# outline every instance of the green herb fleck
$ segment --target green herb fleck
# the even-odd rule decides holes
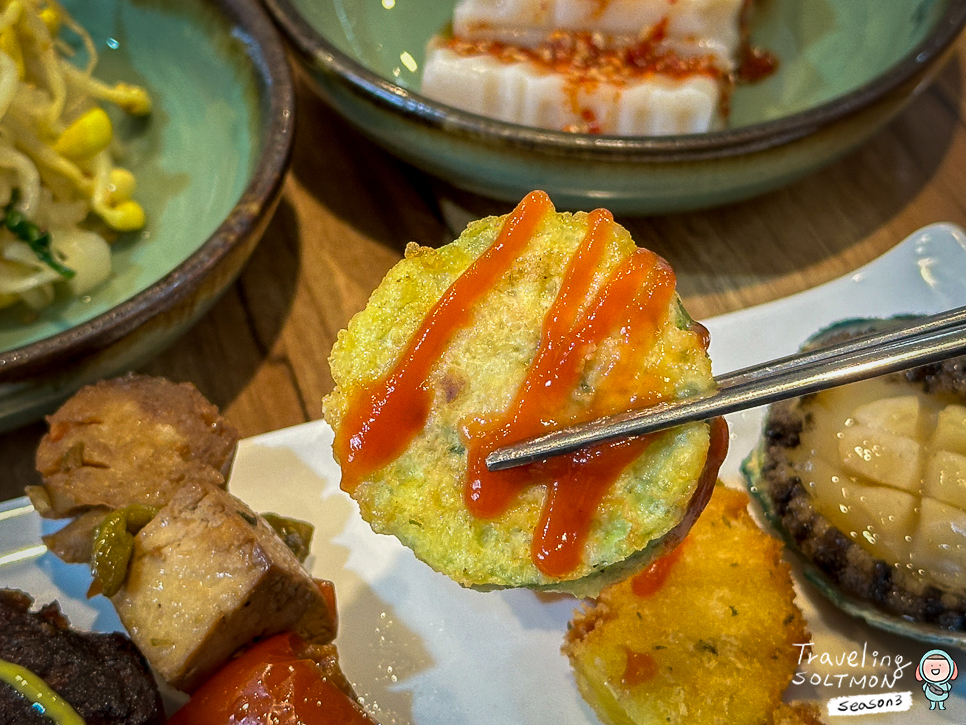
[[[56,259],[51,248],[51,240],[50,233],[27,219],[23,213],[15,208],[20,196],[19,189],[13,189],[10,200],[4,211],[3,225],[19,239],[27,244],[37,257],[41,261],[66,279],[74,278],[76,272]]]
[[[242,510],[237,510],[237,512],[247,523],[253,527],[257,526],[257,521],[256,517]]]
[[[704,651],[709,652],[717,656],[718,653],[716,648],[713,643],[703,640],[699,640],[697,644],[698,648]]]

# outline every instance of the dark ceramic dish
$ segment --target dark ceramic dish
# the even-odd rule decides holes
[[[265,11],[253,0],[69,0],[64,6],[89,31],[101,55],[96,75],[109,80],[131,80],[148,88],[155,108],[146,126],[131,133],[126,161],[139,181],[136,195],[149,218],[145,230],[114,243],[114,276],[85,298],[61,299],[27,322],[21,309],[13,308],[0,312],[0,429],[11,427],[41,415],[84,384],[135,367],[166,346],[192,325],[233,281],[257,244],[276,206],[291,153],[294,117],[294,92],[284,48]]]
[[[670,137],[607,137],[543,131],[486,119],[429,100],[418,93],[425,43],[449,20],[456,0],[264,0],[321,96],[355,125],[399,157],[468,190],[512,202],[538,187],[548,191],[558,206],[574,208],[600,204],[622,213],[656,213],[717,205],[752,196],[787,183],[834,160],[882,127],[936,74],[966,20],[966,0],[820,0],[803,5],[795,0],[772,0],[764,4],[752,28],[752,42],[776,53],[780,63],[777,73],[763,82],[740,87],[733,95],[729,129],[705,134]]]

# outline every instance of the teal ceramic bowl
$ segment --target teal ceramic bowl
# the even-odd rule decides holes
[[[761,83],[741,87],[734,93],[729,129],[706,134],[669,137],[607,137],[542,131],[486,119],[431,101],[419,94],[425,43],[450,19],[455,0],[264,0],[323,98],[377,142],[409,162],[469,191],[513,202],[537,187],[546,190],[560,207],[604,205],[616,212],[646,214],[707,207],[750,197],[789,182],[837,158],[879,129],[935,74],[966,20],[966,0],[767,0],[752,27],[752,43],[770,50],[779,58],[779,71]]]
[[[256,245],[277,203],[291,152],[294,116],[294,92],[283,44],[267,15],[255,0],[66,0],[65,7],[90,33],[100,56],[95,75],[107,81],[128,81],[144,86],[152,96],[153,112],[144,123],[116,117],[115,133],[123,138],[124,163],[139,180],[135,197],[147,211],[144,231],[123,236],[113,244],[114,276],[84,298],[60,299],[31,319],[20,306],[0,311],[0,429],[13,427],[47,411],[83,384],[136,367],[186,331],[232,282]]]

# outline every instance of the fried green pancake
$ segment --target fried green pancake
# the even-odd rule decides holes
[[[578,564],[564,575],[551,575],[539,568],[532,551],[549,490],[536,474],[534,484],[521,489],[508,508],[495,516],[479,517],[467,509],[467,422],[502,415],[511,407],[537,356],[545,320],[561,289],[570,261],[586,241],[592,216],[556,212],[551,208],[539,221],[522,252],[491,287],[481,290],[465,325],[454,330],[424,380],[432,401],[422,429],[393,460],[346,486],[375,532],[394,535],[428,565],[465,586],[482,589],[524,587],[592,594],[606,583],[641,568],[684,534],[710,493],[694,497],[708,457],[711,436],[708,423],[691,424],[656,435],[640,456],[627,465],[594,508]],[[336,459],[346,458],[337,445],[353,401],[393,370],[428,315],[451,286],[498,238],[508,217],[491,217],[472,223],[456,241],[436,250],[412,245],[337,339],[329,361],[336,389],[324,400],[324,416],[337,433]],[[714,386],[704,338],[671,290],[661,308],[653,311],[657,327],[645,346],[628,346],[626,331],[617,330],[587,347],[580,365],[579,379],[567,398],[562,419],[571,420],[592,409],[598,393],[618,391],[616,399],[675,399],[710,390]],[[637,249],[626,229],[611,223],[580,309],[584,315],[618,268]]]

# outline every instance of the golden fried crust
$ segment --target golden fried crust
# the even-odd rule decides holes
[[[747,495],[718,485],[705,512],[668,565],[663,583],[655,574],[661,562],[635,580],[629,579],[604,590],[596,603],[575,614],[563,649],[571,661],[579,689],[605,723],[649,725],[720,723],[756,725],[770,723],[795,672],[799,650],[793,645],[809,641],[802,616],[795,604],[789,567],[781,558],[781,543],[761,531],[747,512]],[[780,723],[805,714],[782,708]]]
[[[595,594],[607,579],[620,576],[624,566],[639,568],[661,548],[659,541],[683,518],[707,457],[710,435],[706,423],[690,424],[658,436],[646,452],[626,469],[598,507],[580,567],[567,579],[549,577],[538,570],[531,559],[531,545],[545,500],[545,488],[536,485],[524,490],[510,509],[494,519],[477,520],[463,502],[468,457],[461,430],[465,420],[502,414],[510,405],[536,354],[544,319],[559,290],[565,269],[588,232],[588,214],[547,213],[525,250],[496,285],[474,307],[473,322],[455,334],[431,372],[428,383],[433,392],[432,408],[424,429],[396,460],[367,477],[352,493],[364,517],[377,532],[395,535],[424,562],[465,586],[483,589],[519,586]],[[339,335],[329,360],[336,388],[323,402],[325,418],[338,434],[354,392],[386,374],[443,292],[497,239],[505,217],[492,217],[472,223],[457,241],[434,250],[410,245],[403,260],[393,268],[372,295],[367,306]],[[670,398],[708,391],[713,385],[709,360],[698,336],[690,328],[691,322],[675,297],[661,318],[656,341],[651,349],[638,351],[637,370],[649,370],[667,386]],[[603,341],[585,364],[582,379],[571,403],[591,397],[622,347],[616,335]],[[590,294],[596,294],[609,275],[636,246],[626,230],[614,224]]]
[[[794,702],[789,704],[781,703],[774,713],[770,725],[823,725],[820,708],[816,704],[807,702]]]
[[[191,480],[223,486],[228,475],[238,438],[236,431],[190,383],[176,384],[164,379],[130,374],[124,377],[85,386],[48,419],[49,429],[37,449],[36,466],[43,478],[43,487],[33,487],[27,492],[42,515],[53,518],[71,516],[93,507],[119,508],[134,503],[163,506],[184,481]]]

